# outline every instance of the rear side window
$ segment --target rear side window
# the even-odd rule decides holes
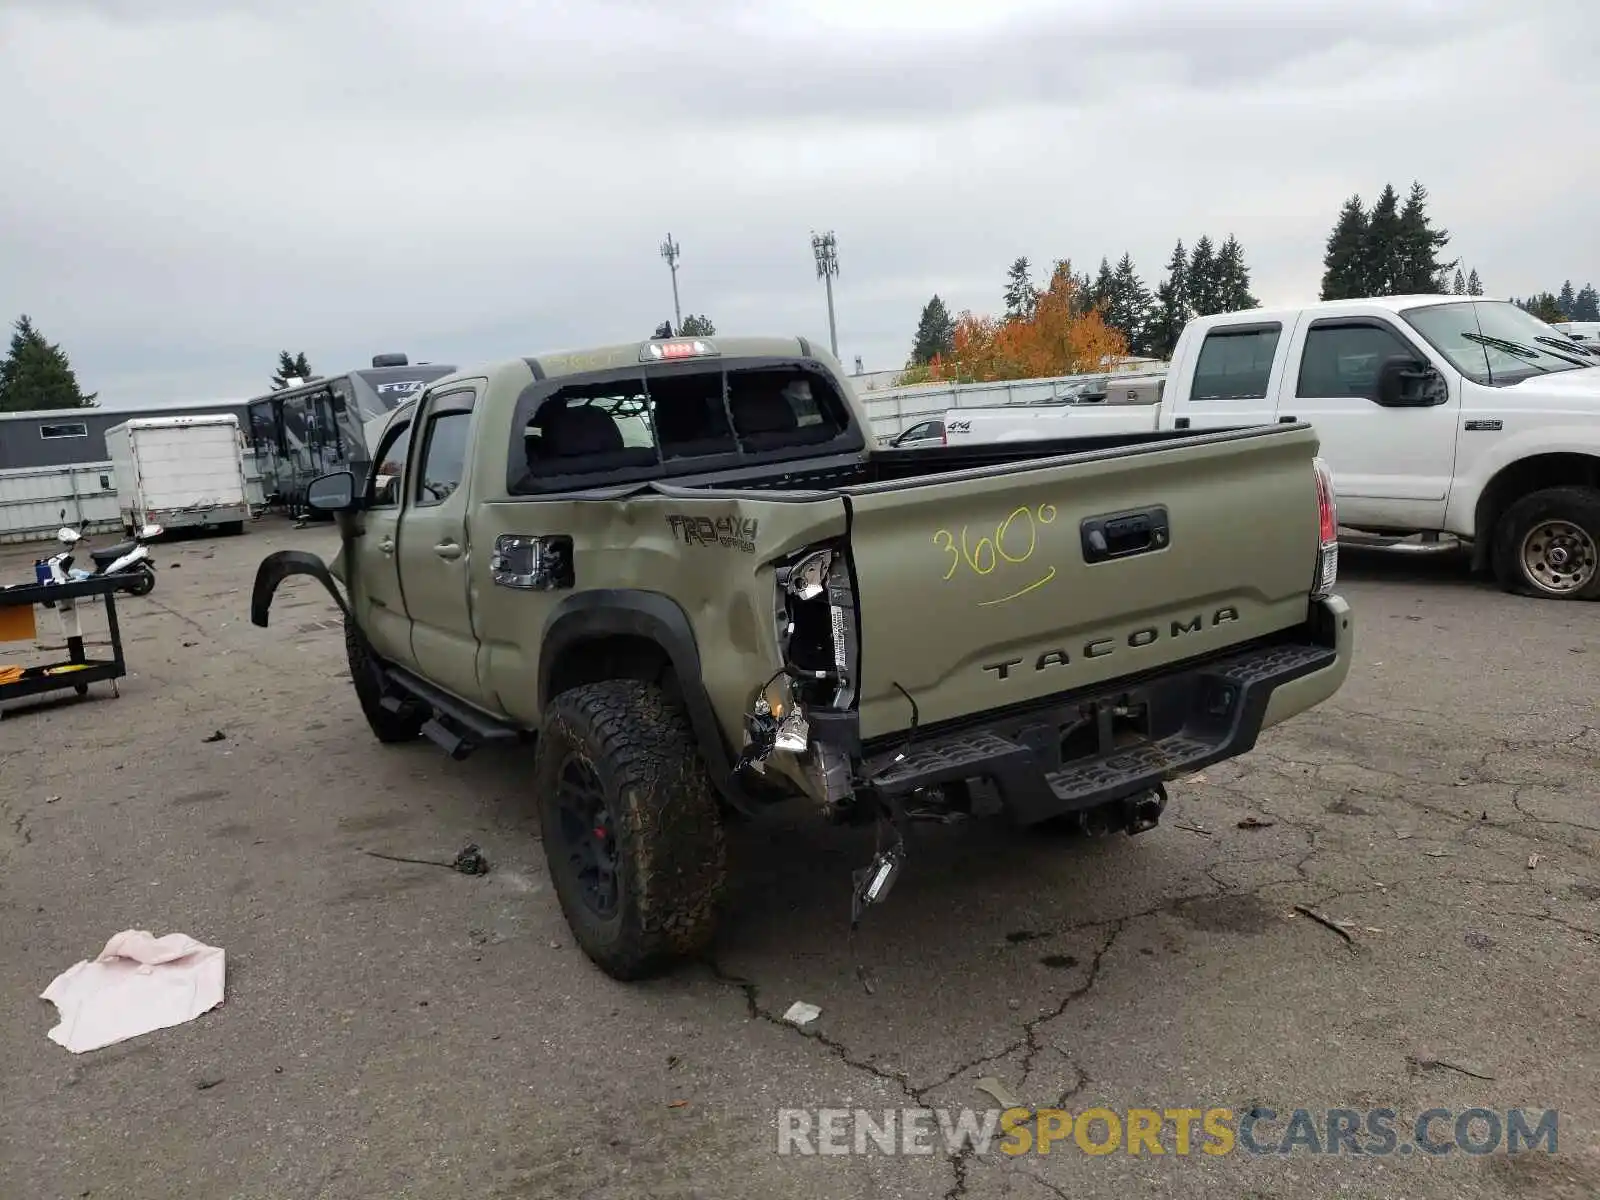
[[[1272,366],[1281,334],[1281,324],[1241,329],[1218,329],[1207,334],[1199,355],[1191,397],[1193,401],[1256,399],[1266,399]]]
[[[534,386],[519,406],[519,446],[514,448],[509,482],[514,495],[541,491],[540,479],[614,474],[632,480],[738,465],[752,459],[795,457],[837,441],[852,428],[845,403],[826,378],[798,366],[668,368],[628,377]],[[858,434],[853,445],[838,449],[860,449]]]

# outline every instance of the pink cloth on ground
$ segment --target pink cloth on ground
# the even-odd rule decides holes
[[[184,1023],[224,1002],[225,952],[178,933],[155,939],[149,931],[127,930],[112,936],[96,960],[79,962],[53,980],[40,997],[57,1005],[61,1019],[47,1036],[74,1053],[103,1047],[152,1031]]]

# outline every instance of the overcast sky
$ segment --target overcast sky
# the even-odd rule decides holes
[[[1238,234],[1264,303],[1316,299],[1324,240],[1343,198],[1421,179],[1463,265],[1477,267],[1491,296],[1600,280],[1600,30],[1583,5],[1479,0],[680,0],[673,4],[524,0],[0,0],[0,319],[28,312],[108,406],[244,397],[264,390],[279,349],[304,350],[320,372],[348,369],[383,351],[454,363],[645,336],[672,312],[669,273],[657,250],[668,231],[680,242],[683,310],[708,313],[722,332],[801,332],[826,342],[827,312],[808,244],[812,228],[837,231],[841,269],[836,288],[841,358],[883,370],[903,363],[921,305],[937,291],[953,309],[997,310],[1006,266],[1018,254],[1090,268],[1127,250],[1152,285],[1177,238]]]

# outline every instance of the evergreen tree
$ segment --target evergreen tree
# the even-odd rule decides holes
[[[1036,311],[1037,293],[1030,276],[1030,263],[1025,255],[1014,260],[1007,272],[1007,280],[1004,295],[1005,314],[1007,318],[1031,319]]]
[[[1103,313],[1107,325],[1124,333],[1132,353],[1145,353],[1145,328],[1148,322],[1151,300],[1150,293],[1137,274],[1130,253],[1125,252],[1113,272],[1110,296]]]
[[[1558,297],[1548,290],[1535,297],[1534,306],[1531,310],[1535,316],[1546,322],[1555,323],[1564,320],[1564,315],[1561,310]]]
[[[1098,309],[1104,317],[1113,299],[1115,285],[1114,273],[1107,259],[1103,257],[1099,269],[1089,289],[1089,306]]]
[[[1466,289],[1466,280],[1461,270],[1457,268],[1454,274],[1453,283],[1451,289],[1451,294],[1459,296],[1467,294]]]
[[[1549,291],[1545,291],[1521,300],[1512,300],[1520,307],[1541,320],[1551,323],[1562,322],[1565,318],[1561,311],[1557,296]]]
[[[1572,320],[1583,321],[1600,321],[1600,295],[1592,284],[1587,284],[1576,293]]]
[[[271,390],[282,390],[289,386],[288,380],[297,378],[303,381],[309,379],[314,373],[303,351],[293,355],[287,351],[280,351],[277,369],[270,382]]]
[[[1367,215],[1358,193],[1347,199],[1326,242],[1320,299],[1325,300],[1356,298],[1367,295],[1366,265]]]
[[[1217,290],[1216,299],[1218,312],[1240,311],[1259,307],[1259,301],[1250,293],[1250,272],[1244,260],[1242,246],[1231,232],[1218,251],[1215,262]]]
[[[1477,270],[1475,268],[1470,271],[1467,279],[1466,292],[1467,296],[1481,296],[1484,294],[1482,284]]]
[[[709,337],[715,335],[716,329],[711,319],[703,314],[691,314],[683,318],[678,332],[678,336],[689,337]]]
[[[1416,294],[1448,290],[1441,287],[1441,277],[1454,269],[1459,260],[1440,262],[1437,255],[1450,241],[1448,232],[1433,228],[1426,211],[1427,191],[1419,182],[1414,182],[1396,221],[1392,273],[1392,294]]]
[[[94,407],[97,393],[85,395],[81,392],[74,372],[67,357],[57,344],[50,343],[36,329],[27,315],[22,315],[16,322],[6,357],[0,361],[0,411],[22,411]]]
[[[1187,299],[1194,314],[1198,316],[1210,315],[1222,311],[1218,305],[1218,293],[1217,266],[1214,247],[1208,235],[1202,234],[1195,244],[1191,254],[1187,274]]]
[[[938,295],[934,295],[923,308],[916,331],[909,365],[926,365],[936,356],[948,355],[953,351],[955,324],[945,304]]]
[[[1166,276],[1157,287],[1154,304],[1146,330],[1145,351],[1152,356],[1168,359],[1191,312],[1188,299],[1188,254],[1180,238],[1166,267]]]
[[[1557,303],[1566,320],[1573,320],[1576,306],[1576,295],[1571,281],[1567,280],[1563,284],[1557,296]]]
[[[1095,277],[1086,272],[1080,275],[1072,271],[1069,258],[1056,261],[1056,270],[1060,270],[1064,265],[1071,280],[1072,294],[1070,307],[1072,315],[1077,316],[1085,315],[1095,307],[1097,302],[1096,295]]]
[[[1361,260],[1362,296],[1385,296],[1398,294],[1397,286],[1403,271],[1400,248],[1399,198],[1392,185],[1386,184],[1367,217]]]

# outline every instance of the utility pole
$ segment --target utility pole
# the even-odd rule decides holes
[[[836,360],[838,353],[832,280],[839,273],[835,234],[831,230],[821,236],[813,232],[811,242],[816,264],[817,276],[824,281],[826,287],[831,351]]]
[[[666,240],[660,245],[660,256],[667,261],[671,273],[674,307],[675,332],[681,331],[682,325],[681,311],[676,274],[680,255],[680,248],[669,233]]]

